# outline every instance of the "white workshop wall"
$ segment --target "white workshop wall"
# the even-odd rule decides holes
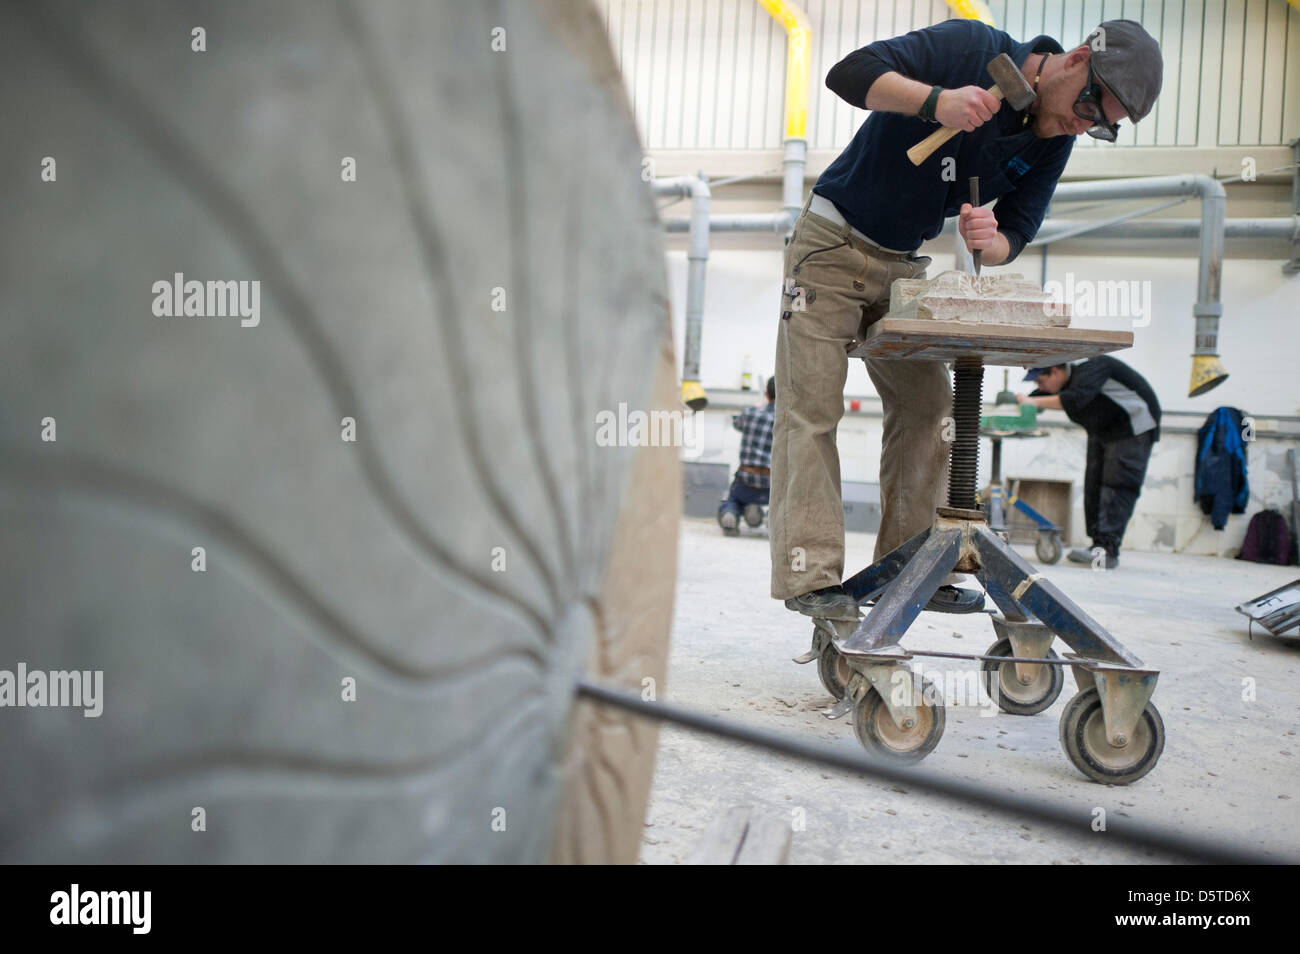
[[[1119,163],[1121,151],[1133,147],[1156,147],[1282,144],[1300,134],[1300,100],[1285,94],[1300,85],[1300,10],[1279,0],[1099,0],[987,0],[995,25],[1023,41],[1043,33],[1057,38],[1067,50],[1082,42],[1097,22],[1118,16],[1139,20],[1160,43],[1165,64],[1165,91],[1151,117],[1138,127],[1125,123],[1110,161]],[[606,24],[642,140],[656,154],[680,150],[755,150],[780,148],[786,43],[784,30],[753,0],[596,0],[595,5]],[[810,150],[842,150],[864,114],[829,91],[822,82],[829,68],[854,49],[956,16],[943,0],[801,0],[812,34],[807,135]],[[1079,151],[1105,150],[1085,138]]]

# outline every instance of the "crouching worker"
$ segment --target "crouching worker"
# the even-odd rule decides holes
[[[762,521],[762,507],[768,504],[770,485],[770,463],[774,415],[775,377],[770,377],[766,387],[766,402],[746,408],[739,414],[733,416],[733,426],[742,432],[740,451],[740,467],[736,473],[728,495],[722,502],[718,514],[718,521],[725,535],[734,536],[739,534],[739,519],[743,510],[745,522],[756,528]]]

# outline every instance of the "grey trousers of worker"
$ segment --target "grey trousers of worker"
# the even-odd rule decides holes
[[[1094,546],[1101,546],[1110,556],[1118,556],[1124,534],[1140,495],[1153,445],[1154,430],[1135,436],[1106,440],[1092,433],[1088,433],[1084,485],[1084,508],[1087,533]]]
[[[929,258],[883,252],[854,236],[847,227],[808,212],[806,204],[785,252],[785,275],[775,363],[776,397],[769,506],[772,597],[783,600],[842,582],[844,575],[844,531],[837,426],[843,414],[849,352],[861,341],[867,326],[888,311],[889,289],[895,279],[924,277]],[[949,443],[944,441],[944,422],[951,414],[951,387],[947,368],[942,362],[866,359],[867,370],[882,401],[884,413],[880,480],[883,516],[876,544],[877,559],[933,523],[935,507],[945,504]]]

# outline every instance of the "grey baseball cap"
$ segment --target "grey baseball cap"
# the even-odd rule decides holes
[[[1096,76],[1122,105],[1131,122],[1135,123],[1149,114],[1162,87],[1163,61],[1158,42],[1138,23],[1127,18],[1104,21],[1084,41],[1090,48],[1091,65]]]

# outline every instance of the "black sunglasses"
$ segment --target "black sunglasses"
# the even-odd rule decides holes
[[[1094,138],[1105,141],[1112,142],[1117,141],[1119,122],[1112,124],[1108,122],[1101,104],[1102,88],[1095,78],[1091,64],[1089,64],[1088,83],[1081,91],[1073,107],[1076,116],[1092,121],[1094,125],[1087,130],[1088,134]]]

